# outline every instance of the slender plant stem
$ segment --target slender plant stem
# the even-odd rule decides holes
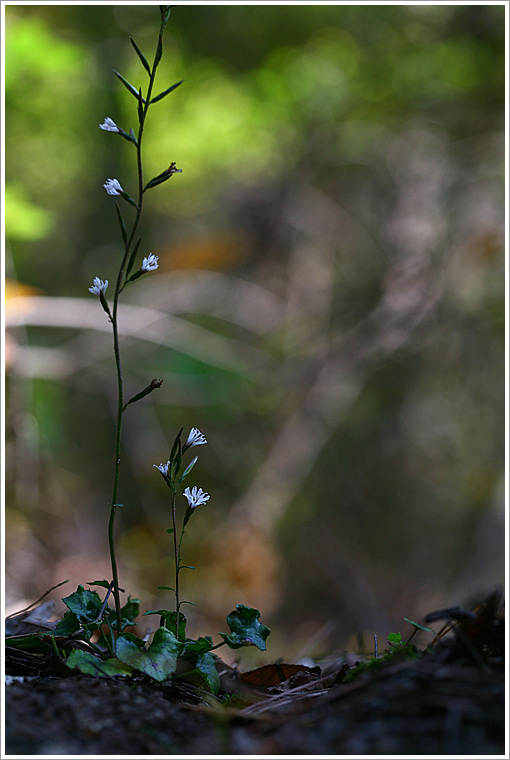
[[[179,586],[180,556],[180,545],[177,544],[176,525],[175,484],[172,489],[172,521],[173,529],[174,547],[175,569],[175,589],[176,611],[176,638],[179,638],[179,613],[180,609]]]
[[[138,134],[136,147],[137,153],[138,195],[137,211],[129,237],[126,243],[123,257],[116,282],[111,319],[112,323],[118,392],[118,403],[115,444],[115,464],[113,489],[108,530],[108,539],[111,562],[117,626],[117,636],[121,631],[121,607],[117,565],[114,540],[114,527],[116,510],[118,506],[117,502],[120,468],[121,436],[124,407],[124,400],[122,370],[119,339],[118,320],[117,316],[119,296],[123,288],[122,281],[129,256],[141,216],[144,190],[143,185],[142,140],[145,121],[150,103],[158,63],[156,51],[144,106],[140,113]],[[157,50],[161,49],[164,25],[162,21],[159,33]]]

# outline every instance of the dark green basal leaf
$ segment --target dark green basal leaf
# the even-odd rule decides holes
[[[152,104],[159,101],[182,84],[185,80],[180,80],[180,81],[166,89],[166,90],[162,92],[153,98],[151,99],[150,103]]]
[[[209,692],[215,695],[219,692],[220,686],[220,678],[216,666],[216,660],[213,654],[207,653],[197,656],[195,667],[191,670],[184,673],[179,678],[192,685],[200,688],[204,688]]]
[[[266,649],[266,640],[270,633],[270,629],[258,621],[260,615],[259,611],[241,604],[238,604],[235,611],[231,612],[227,617],[227,622],[231,630],[231,634],[220,634],[230,648],[236,649],[245,646],[255,646],[263,651]]]
[[[130,37],[130,39],[131,43],[137,54],[142,64],[146,70],[150,77],[151,73],[151,70],[149,64],[147,60],[136,43],[132,37]]]
[[[73,612],[69,611],[64,614],[62,619],[58,622],[52,632],[53,636],[70,636],[82,627],[78,617]]]
[[[41,653],[46,653],[51,650],[53,650],[53,646],[51,642],[51,636],[54,635],[52,630],[51,635],[49,635],[45,632],[40,634],[36,633],[29,634],[25,636],[14,636],[10,637],[6,636],[5,641],[7,646],[26,651]]]
[[[128,596],[128,600],[126,604],[121,608],[121,616],[123,623],[125,620],[127,624],[134,625],[135,618],[138,616],[139,612],[140,604],[140,600],[137,598],[131,598],[131,596]]]
[[[175,672],[177,659],[182,650],[183,646],[170,631],[162,627],[155,632],[153,641],[146,652],[122,635],[118,637],[116,644],[116,656],[122,662],[148,675],[159,682],[163,681]]]
[[[139,94],[135,87],[128,82],[119,72],[114,69],[114,73],[128,90],[131,94],[133,94],[138,100]]]
[[[162,609],[160,610],[154,610],[145,612],[144,615],[156,614],[165,619],[165,627],[173,633],[175,633],[176,627],[176,612]],[[179,612],[178,639],[182,642],[185,638],[185,631],[187,619],[183,612]]]
[[[212,636],[207,636],[205,637],[201,637],[197,640],[188,639],[184,642],[184,646],[183,655],[193,654],[194,655],[205,653],[209,651],[213,646]]]
[[[92,623],[96,621],[100,613],[102,605],[102,601],[98,593],[94,591],[85,590],[83,586],[79,585],[76,592],[62,599],[70,611],[74,613],[81,623]]]
[[[89,587],[90,586],[94,586],[93,585],[102,587],[108,589],[110,588],[110,583],[106,580],[102,579],[104,580],[97,580],[92,582],[88,582]]]
[[[102,677],[125,676],[131,675],[132,668],[115,658],[111,658],[105,661],[89,652],[75,648],[69,655],[66,660],[66,665],[70,668],[76,669],[84,674]]]
[[[137,647],[142,648],[144,647],[146,642],[141,638],[132,633],[133,632],[123,631],[122,636],[125,639],[134,643]]]

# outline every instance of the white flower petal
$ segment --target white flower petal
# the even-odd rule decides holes
[[[108,286],[108,280],[102,281],[99,277],[95,277],[93,282],[93,286],[88,288],[89,291],[95,295],[99,296],[102,291],[104,295]]]
[[[113,178],[109,178],[104,184],[103,186],[109,195],[120,195],[124,192],[122,187],[120,183],[117,179]]]
[[[169,460],[166,464],[162,464],[158,465],[154,464],[153,466],[157,468],[165,478],[168,477],[168,472],[170,464]]]
[[[183,494],[188,501],[189,506],[193,509],[202,504],[204,504],[210,499],[210,495],[202,490],[201,488],[197,488],[197,486],[194,486],[190,489],[188,486],[185,490]]]
[[[183,448],[183,450],[187,450],[187,449],[197,445],[202,445],[207,443],[207,439],[205,437],[198,428],[193,427],[190,432],[186,443]]]
[[[99,125],[99,128],[106,131],[117,132],[117,133],[120,131],[118,127],[114,121],[109,117],[106,117],[104,123]]]
[[[158,262],[159,257],[151,253],[150,252],[149,256],[144,258],[142,262],[141,271],[149,271],[157,269],[159,265]]]

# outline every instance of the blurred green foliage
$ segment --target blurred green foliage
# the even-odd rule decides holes
[[[154,377],[164,377],[164,387],[135,408],[125,430],[122,561],[134,592],[154,607],[152,595],[169,570],[164,496],[150,465],[165,460],[165,448],[181,426],[200,426],[212,443],[201,456],[203,486],[213,497],[195,526],[189,594],[220,620],[228,599],[271,610],[280,625],[295,624],[304,638],[333,617],[338,640],[356,629],[382,627],[406,615],[419,618],[427,605],[501,579],[504,552],[501,509],[504,449],[504,256],[504,6],[417,5],[190,6],[173,9],[156,92],[184,78],[184,85],[152,108],[145,145],[147,179],[176,161],[183,173],[149,194],[141,244],[160,256],[161,270],[125,294],[132,307],[152,307],[179,319],[151,343],[133,328],[125,342],[127,380],[134,393]],[[146,78],[127,35],[150,57],[155,37],[154,6],[6,5],[6,275],[49,296],[86,298],[93,276],[112,279],[118,265],[119,241],[114,209],[101,184],[116,176],[129,193],[135,176],[132,145],[97,129],[107,115],[128,131],[135,118],[134,100],[111,73],[114,67],[138,87]],[[7,392],[7,503],[11,597],[35,596],[67,573],[105,560],[106,504],[112,471],[113,368],[109,335],[73,327],[64,303],[54,301],[63,318],[59,328],[23,323],[10,331],[13,341]],[[243,532],[259,508],[265,526]]]

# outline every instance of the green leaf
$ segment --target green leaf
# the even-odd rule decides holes
[[[103,309],[111,320],[111,315],[107,301],[105,296],[102,290],[101,290],[99,294],[99,297],[101,305]]]
[[[134,619],[139,615],[140,601],[138,598],[131,598],[131,596],[128,596],[128,600],[126,604],[121,608],[121,617],[123,621],[125,620],[127,624],[134,624]]]
[[[91,586],[93,585],[102,587],[108,589],[110,588],[110,584],[111,583],[106,580],[97,580],[92,582],[88,582],[88,585]]]
[[[184,649],[182,655],[186,655],[190,654],[195,655],[204,653],[209,651],[213,646],[212,636],[207,636],[205,637],[201,637],[197,640],[190,639],[186,639],[184,643]]]
[[[195,510],[195,508],[190,505],[188,505],[183,520],[183,530],[189,521]]]
[[[171,92],[181,85],[185,80],[180,80],[180,81],[166,89],[166,90],[162,92],[150,100],[151,104],[155,103],[162,99]]]
[[[156,68],[160,61],[162,56],[163,49],[162,36],[160,35],[158,39],[158,41],[156,53],[154,61],[154,68]]]
[[[404,620],[409,623],[416,629],[428,632],[433,632],[433,630],[432,629],[421,625],[411,620],[404,616]]]
[[[50,637],[47,633],[43,634],[33,633],[25,636],[18,635],[20,636],[5,637],[6,646],[12,647],[26,651],[42,653],[46,653],[53,648]],[[50,635],[53,636],[53,630]]]
[[[75,649],[69,655],[66,660],[66,665],[71,668],[79,670],[82,674],[104,677],[111,676],[126,676],[131,675],[132,669],[120,661],[116,658],[111,658],[105,661],[103,661],[98,657],[89,652],[79,649]]]
[[[124,406],[123,409],[125,410],[128,405],[142,399],[143,398],[148,395],[154,390],[161,387],[163,380],[153,379],[149,385],[141,391],[133,396]]]
[[[174,443],[172,447],[169,459],[170,463],[171,464],[172,464],[178,448],[181,435],[182,435],[183,429],[184,428],[181,428],[175,439]]]
[[[238,604],[235,611],[231,612],[227,617],[227,622],[231,630],[231,634],[220,634],[230,648],[236,649],[245,646],[254,645],[262,651],[266,649],[266,640],[271,630],[257,620],[261,616],[259,611],[241,604]]]
[[[185,638],[185,631],[187,619],[183,612],[179,612],[178,639],[182,642]],[[168,612],[164,615],[166,622],[166,628],[174,632],[176,628],[176,611],[172,611]]]
[[[145,103],[145,99],[142,96],[142,89],[140,88],[137,95],[138,99],[138,108],[137,106],[139,123],[142,124],[144,118],[143,105]]]
[[[155,633],[153,640],[147,651],[141,649],[123,636],[118,636],[116,644],[116,656],[122,662],[148,675],[160,683],[174,673],[178,657],[183,647],[183,643],[178,641],[172,633],[164,627],[160,627]]]
[[[127,631],[123,631],[122,636],[125,639],[132,642],[138,646],[139,648],[143,648],[144,647],[146,642],[141,638],[132,633]]]
[[[64,614],[62,619],[58,622],[52,632],[53,635],[58,636],[70,636],[81,628],[81,624],[77,616],[73,612],[69,611]]]
[[[150,77],[151,75],[151,70],[149,64],[147,60],[141,51],[132,37],[130,37],[130,40],[132,45],[139,57],[142,64],[146,70],[149,75]]]
[[[115,202],[116,212],[117,210],[117,215],[121,231],[122,238],[124,242],[124,244],[127,244],[127,233],[124,221],[119,207],[117,202]]]
[[[175,7],[171,5],[166,6],[161,4],[160,9],[162,19],[163,29],[164,29],[170,17],[172,7]]]
[[[390,645],[396,647],[401,646],[403,645],[401,633],[389,633],[387,637],[387,640]]]
[[[74,613],[81,623],[92,623],[98,618],[102,605],[102,601],[98,593],[94,591],[85,590],[83,586],[79,585],[76,592],[62,599],[70,611]]]
[[[176,611],[169,611],[165,609],[161,609],[159,610],[151,610],[144,613],[144,615],[156,614],[165,619],[165,627],[175,633],[176,623]],[[182,642],[185,638],[185,630],[187,619],[183,612],[179,612],[179,618],[178,639]],[[174,588],[164,587],[170,590],[174,591]]]
[[[198,655],[195,667],[191,670],[184,673],[179,677],[186,682],[199,687],[205,687],[211,694],[218,694],[220,687],[220,678],[216,666],[216,660],[213,654],[207,653]]]
[[[174,591],[176,590],[172,587],[170,587],[163,585],[161,586],[159,586],[158,589],[163,590],[167,590]],[[169,532],[173,532],[173,529],[169,529],[168,533]],[[148,613],[143,613],[146,614]]]
[[[180,477],[178,481],[179,485],[184,479],[191,471],[196,463],[198,459],[198,456],[195,456],[195,457],[186,468]]]
[[[120,80],[128,90],[132,94],[137,98],[138,101],[139,94],[135,87],[128,82],[119,72],[114,69],[114,73]]]
[[[133,266],[138,249],[141,242],[141,238],[139,238],[130,256],[126,271],[126,278],[127,278]]]

